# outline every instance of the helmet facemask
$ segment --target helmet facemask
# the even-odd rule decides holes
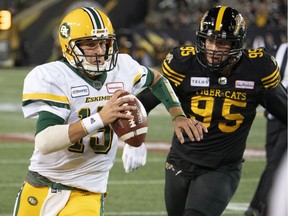
[[[242,46],[243,45],[239,45],[239,41],[235,40],[224,39],[231,42],[231,48],[227,50],[217,51],[219,50],[210,50],[206,49],[206,39],[212,38],[213,39],[217,41],[218,40],[224,40],[220,37],[215,36],[213,37],[199,34],[198,36],[197,34],[197,45],[196,49],[197,53],[197,58],[200,63],[205,67],[212,71],[212,72],[219,73],[228,67],[231,68],[232,64],[234,66],[240,58],[242,54],[242,48],[237,48]],[[221,59],[221,61],[219,62],[209,62],[207,59],[207,55],[212,56],[212,59]]]
[[[213,72],[222,75],[224,71],[230,70],[239,60],[242,54],[243,46],[244,41],[246,33],[246,29],[245,22],[242,16],[234,9],[225,6],[221,6],[212,9],[205,14],[201,20],[199,27],[199,29],[196,33],[197,44],[196,49],[198,62],[203,66]],[[226,51],[219,51],[207,50],[205,45],[206,39],[210,39],[218,41],[227,41],[231,43],[231,48]],[[207,58],[207,54],[214,57],[218,57],[215,59],[222,59],[222,61],[212,62],[208,62]],[[222,58],[226,55],[225,59]],[[220,22],[221,26],[220,24],[216,22]]]
[[[90,38],[82,38],[78,39],[70,40],[68,44],[71,51],[71,56],[73,56],[73,60],[70,64],[75,67],[81,71],[84,71],[93,77],[112,70],[116,65],[117,61],[118,51],[116,40],[114,37],[112,37],[108,39],[96,39],[97,42],[98,41],[105,41],[105,48],[106,46],[105,54],[96,54],[85,55],[83,50],[81,49],[79,45],[84,42],[89,42],[94,40]],[[92,64],[87,61],[87,58],[95,58],[94,62],[96,64]]]

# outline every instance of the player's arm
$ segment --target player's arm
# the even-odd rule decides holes
[[[261,75],[261,81],[264,88],[265,89],[261,91],[261,95],[262,93],[260,104],[270,113],[274,116],[280,121],[287,126],[287,91],[281,83],[281,79],[280,72],[277,62],[274,57],[267,52],[265,48],[260,48],[255,50],[250,51],[249,57],[254,60],[255,67],[259,70],[259,74]],[[257,57],[254,57],[254,54],[257,54]]]
[[[181,143],[184,143],[184,138],[182,132],[185,131],[189,138],[193,141],[197,140],[200,141],[203,137],[203,131],[207,132],[206,126],[201,122],[187,118],[182,108],[177,96],[174,91],[168,80],[164,77],[156,70],[150,69],[150,71],[153,75],[153,80],[150,86],[151,91],[164,105],[170,114],[173,121],[175,133]]]
[[[169,86],[171,82],[173,85],[173,80],[177,80],[180,82],[184,79],[185,76],[179,73],[178,75],[174,77],[171,73],[167,73],[170,74],[166,76],[165,72],[167,69],[167,67],[171,67],[172,64],[174,68],[176,66],[179,70],[179,65],[181,66],[185,65],[182,63],[186,61],[191,61],[190,57],[189,60],[185,54],[185,57],[181,56],[181,51],[179,47],[175,48],[169,53],[168,54],[165,59],[162,66],[162,72],[163,76],[169,80],[169,84]],[[152,93],[151,88],[147,88],[141,92],[137,95],[137,98],[141,101],[144,106],[147,113],[148,113],[153,109],[159,104],[162,102],[156,97],[154,93]],[[153,80],[154,73],[158,73],[151,69],[147,69],[153,72],[154,72],[152,78]],[[192,49],[192,47],[188,47],[190,48],[188,49],[185,46],[185,50],[193,50]],[[173,76],[173,79],[168,78],[172,76]],[[175,89],[174,87],[174,91],[176,91]]]
[[[152,93],[150,88],[146,88],[137,95],[137,98],[140,100],[144,107],[148,115],[150,112],[150,111],[154,109],[157,105],[161,103],[161,101]]]
[[[119,118],[123,118],[128,119],[133,117],[122,112],[128,110],[137,109],[133,106],[122,106],[123,103],[127,103],[134,98],[118,98],[124,91],[117,91],[106,104],[101,111],[88,117],[73,123],[69,124],[64,124],[65,120],[54,114],[50,112],[42,111],[39,114],[39,115],[36,127],[35,145],[39,150],[43,154],[47,154],[51,153],[67,148],[74,143],[81,139],[87,135],[92,133],[101,128],[111,123]]]
[[[280,121],[284,124],[287,125],[287,91],[283,86],[281,83],[274,88],[267,90],[262,99],[262,101],[261,105],[266,108],[266,110],[274,116]]]
[[[35,145],[40,152],[45,155],[46,154],[54,152],[68,147],[72,144],[69,137],[69,126],[68,124],[64,124],[64,119],[63,119],[56,115],[50,112],[44,111],[40,111],[39,114],[36,126]]]

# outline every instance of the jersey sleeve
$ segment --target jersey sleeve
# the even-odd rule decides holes
[[[152,72],[147,68],[141,65],[140,64],[137,70],[137,73],[133,81],[133,88],[132,93],[136,94],[134,95],[138,94],[141,90],[142,89],[147,86],[150,86],[153,81],[154,76]]]
[[[123,68],[130,68],[126,71],[124,71],[125,74],[121,74],[121,76],[125,76],[126,80],[131,80],[132,77],[132,94],[136,95],[145,87],[149,86],[152,82],[154,77],[153,78],[153,73],[146,67],[142,65],[141,65],[130,56],[126,54],[120,54],[122,55],[118,57],[118,61],[119,61],[123,64]],[[122,69],[121,72],[122,73]]]
[[[47,70],[44,66],[38,66],[31,71],[26,77],[24,81],[22,100],[22,108],[25,118],[30,118],[37,117],[39,112],[44,111],[50,112],[64,119],[66,119],[69,114],[70,107],[68,98],[62,90],[63,88],[63,83],[60,83],[60,79],[57,79],[57,75],[51,75],[51,71]]]
[[[279,66],[280,70],[281,77],[282,79],[282,83],[285,88],[288,88],[288,66],[287,62],[288,50],[288,42],[284,43],[282,43],[278,49],[276,55],[276,60]]]
[[[259,70],[260,79],[263,86],[266,90],[274,88],[281,82],[280,71],[276,60],[272,55],[267,52],[265,48],[260,48],[256,49],[254,54],[251,50],[249,54],[248,54],[250,58],[253,58],[255,54],[255,68],[258,68],[262,70]]]
[[[276,86],[277,87],[271,89],[263,96],[261,105],[266,108],[266,110],[274,116],[285,125],[287,126],[287,92],[286,90],[281,83],[280,84]]]
[[[260,48],[252,50],[248,50],[248,55],[250,59],[253,63],[258,75],[262,86],[259,90],[260,91],[261,99],[260,103],[263,107],[267,109],[267,111],[273,115],[285,124],[287,124],[287,93],[285,89],[281,83],[281,79],[280,72],[276,59],[263,48]]]
[[[195,55],[195,50],[194,46],[180,46],[182,47],[178,47],[174,48],[170,53],[169,52],[163,62],[162,67],[162,71],[164,76],[169,80],[172,85],[173,86],[178,87],[186,77],[185,71],[188,71],[188,68],[191,66],[190,63],[192,59]]]

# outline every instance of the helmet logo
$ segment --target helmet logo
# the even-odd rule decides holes
[[[167,53],[166,59],[169,64],[170,64],[171,60],[173,59],[173,55],[169,53],[168,55]]]
[[[62,38],[68,38],[70,35],[70,27],[67,23],[63,23],[60,28],[60,34]]]
[[[204,21],[208,15],[208,13],[207,11],[201,19],[200,24],[200,31],[203,31],[204,29]]]
[[[235,18],[236,24],[235,29],[233,33],[236,37],[239,33],[239,32],[241,28],[244,32],[245,30],[245,25],[246,27],[245,21],[241,15],[242,14],[238,14]]]

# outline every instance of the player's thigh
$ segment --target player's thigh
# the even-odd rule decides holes
[[[87,192],[83,191],[73,190],[72,189],[69,201],[67,203],[63,209],[62,209],[58,215],[61,216],[67,215],[74,216],[84,216],[82,215],[89,216],[99,216],[104,215],[104,196],[103,194]]]
[[[220,215],[225,209],[231,199],[237,188],[240,180],[241,170],[234,170],[229,174],[222,172],[217,171],[209,172],[203,174],[197,178],[192,182],[190,186],[185,209],[192,209],[196,210],[206,216],[216,216]]]
[[[25,182],[25,183],[19,192],[17,196],[16,202],[15,204],[13,216],[26,216],[28,215],[31,216],[39,216],[40,214],[41,208],[44,201],[48,193],[49,188],[47,187],[35,187],[31,185],[27,182]]]
[[[166,164],[165,175],[165,191],[164,189],[165,201],[166,209],[169,216],[176,216],[180,215],[182,216],[184,211],[186,199],[189,187],[189,180],[187,180],[181,173],[177,173],[180,171],[174,166],[175,167],[169,169]]]

